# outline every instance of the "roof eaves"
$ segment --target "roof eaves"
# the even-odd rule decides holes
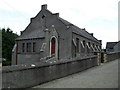
[[[22,38],[24,39],[20,38],[15,39],[15,41],[27,40],[31,40],[40,39],[44,39],[46,37],[39,37],[35,38]]]

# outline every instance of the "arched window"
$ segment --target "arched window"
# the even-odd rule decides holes
[[[54,36],[52,36],[50,40],[50,56],[56,56],[54,57],[58,58],[58,41],[56,37]]]

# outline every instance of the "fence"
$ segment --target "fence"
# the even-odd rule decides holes
[[[86,58],[67,61],[66,60],[64,61],[61,60],[61,61],[49,63],[38,63],[22,65],[7,66],[3,67],[2,72],[2,87],[5,88],[26,88],[34,86],[45,82],[50,81],[54,79],[57,79],[71,74],[76,73],[89,68],[97,65],[97,56],[91,56],[93,57],[88,57]]]

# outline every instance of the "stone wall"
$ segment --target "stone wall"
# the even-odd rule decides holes
[[[110,53],[107,53],[106,56],[107,62],[115,60],[119,58],[120,58],[120,52],[114,52]]]
[[[73,60],[74,59],[70,60],[63,60],[54,62],[44,63],[46,62],[42,63],[44,62],[39,62],[32,64],[15,65],[11,66],[6,66],[2,68],[2,87],[5,88],[26,88],[30,87],[46,82],[63,77],[71,74],[76,73],[89,68],[97,65],[97,56],[90,56],[92,57],[81,58],[83,59],[78,58]]]

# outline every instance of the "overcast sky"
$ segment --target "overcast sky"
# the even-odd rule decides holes
[[[103,44],[103,48],[105,48],[106,44],[106,42],[118,41],[118,1],[120,0],[0,0],[0,28],[6,28],[8,27],[14,31],[15,33],[20,34],[20,31],[24,30],[30,22],[30,18],[31,18],[38,14],[38,13],[41,9],[41,5],[46,4],[48,5],[48,10],[49,10],[53,13],[60,13],[60,17],[64,19],[81,28],[86,28],[86,30],[90,33],[94,33],[94,35],[97,39],[102,40]]]

